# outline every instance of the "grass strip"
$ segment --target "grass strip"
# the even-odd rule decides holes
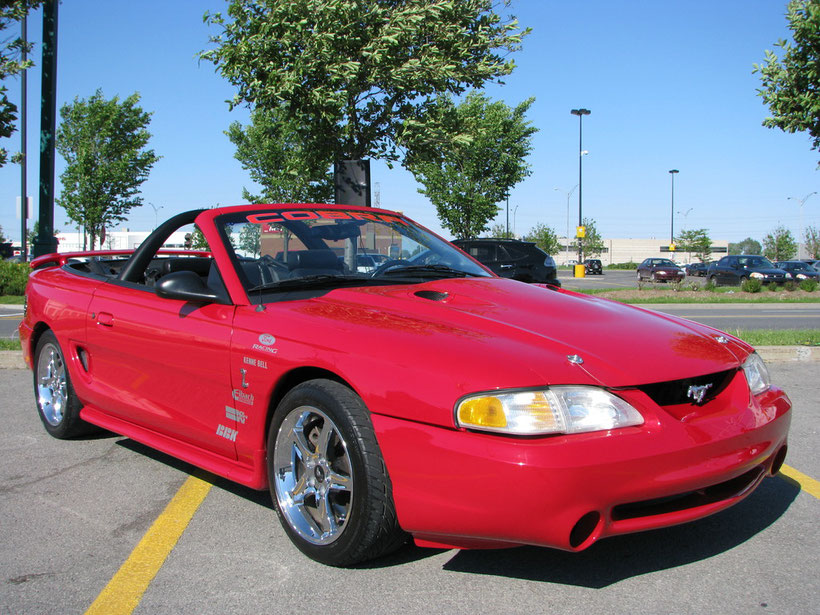
[[[754,346],[801,346],[805,345],[810,346],[820,346],[820,329],[795,329],[773,330],[730,329],[726,331]]]

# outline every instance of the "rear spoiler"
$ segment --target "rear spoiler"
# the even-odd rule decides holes
[[[130,257],[135,250],[100,250],[98,251],[85,251],[58,253],[53,253],[40,256],[32,260],[30,264],[31,269],[36,270],[51,267],[62,267],[69,261],[75,259],[105,258],[107,257],[126,256]],[[160,250],[157,254],[166,255],[200,257],[211,257],[210,251],[168,249],[166,250]]]

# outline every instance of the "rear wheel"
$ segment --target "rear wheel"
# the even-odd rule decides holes
[[[327,380],[312,380],[297,386],[284,397],[275,412],[268,435],[268,468],[270,488],[280,521],[292,542],[303,552],[316,561],[335,566],[349,566],[386,554],[405,543],[406,536],[398,525],[392,495],[392,487],[366,407],[360,398],[343,384]]]
[[[93,426],[82,420],[79,415],[82,407],[73,389],[64,356],[56,337],[51,331],[46,331],[40,338],[37,344],[34,357],[34,393],[39,415],[47,432],[55,438],[64,439],[80,436],[95,430]]]

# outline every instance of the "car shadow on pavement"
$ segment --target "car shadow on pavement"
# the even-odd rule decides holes
[[[545,548],[527,547],[492,551],[488,550],[460,551],[444,566],[444,570],[497,576],[599,589],[629,578],[704,560],[737,547],[774,523],[785,513],[800,491],[799,484],[782,476],[765,480],[752,495],[733,507],[705,519],[678,526],[604,539],[582,552],[574,553]]]

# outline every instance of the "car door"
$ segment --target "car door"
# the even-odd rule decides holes
[[[86,401],[119,418],[230,458],[235,458],[234,442],[226,430],[226,407],[231,403],[230,347],[234,306],[215,303],[201,305],[158,297],[150,287],[122,282],[101,285],[94,294],[88,313],[87,336],[91,398]]]

